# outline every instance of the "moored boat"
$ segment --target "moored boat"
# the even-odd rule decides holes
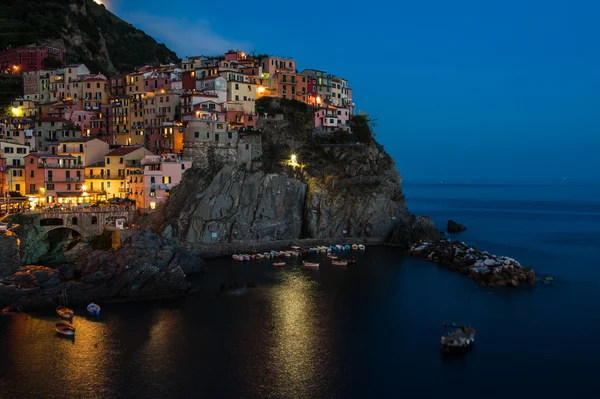
[[[337,257],[339,256],[332,255],[328,255],[327,258],[334,260],[340,259]]]
[[[347,243],[344,247],[344,250],[349,251],[353,248],[348,244]]]
[[[73,337],[75,334],[76,329],[71,325],[67,323],[63,322],[57,322],[56,324],[55,322],[56,332],[61,335],[69,337]]]
[[[440,349],[442,354],[453,355],[459,355],[468,352],[474,345],[476,331],[473,328],[464,326],[458,326],[455,324],[450,325],[443,323],[445,332],[440,341]],[[447,333],[446,329],[452,330]]]
[[[61,317],[66,319],[70,319],[74,317],[74,311],[71,309],[65,306],[58,306],[56,309],[57,314]]]
[[[250,259],[250,256],[245,254],[246,255],[242,255],[243,257],[243,261],[250,261],[251,257]]]
[[[303,261],[303,266],[308,267],[319,267],[319,263],[318,263]]]
[[[287,265],[286,264],[286,262],[276,262],[272,264],[274,265],[273,266],[279,267]]]
[[[352,250],[358,250],[358,245],[357,244],[353,244],[352,246]]]
[[[233,260],[240,262],[242,262],[244,260],[242,255],[234,254],[232,256]]]
[[[87,311],[93,316],[97,316],[100,314],[100,310],[101,310],[100,306],[96,304],[93,302],[91,302],[87,307]]]
[[[359,250],[364,250],[366,249],[365,245],[361,244],[359,244],[358,247]]]
[[[331,264],[334,266],[347,266],[348,262],[346,261],[337,260],[333,260]]]

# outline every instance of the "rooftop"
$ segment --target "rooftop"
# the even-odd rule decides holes
[[[134,146],[125,146],[116,149],[108,153],[106,156],[120,156],[129,154],[142,148],[144,147]]]

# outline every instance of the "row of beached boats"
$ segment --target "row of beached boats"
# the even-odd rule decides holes
[[[356,244],[352,245],[348,244],[345,245],[317,246],[318,247],[303,248],[296,246],[292,246],[290,250],[280,251],[273,250],[269,252],[249,254],[232,254],[233,261],[243,262],[255,260],[260,261],[264,259],[272,259],[276,260],[272,265],[277,267],[286,265],[285,258],[296,258],[311,254],[325,254],[333,266],[346,266],[350,263],[356,262],[353,258],[348,260],[341,260],[334,252],[350,251],[354,250],[363,251],[367,248],[362,244]],[[301,263],[306,267],[319,267],[319,263],[304,261]]]

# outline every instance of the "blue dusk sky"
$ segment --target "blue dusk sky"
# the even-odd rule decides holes
[[[112,12],[163,42],[180,56],[221,53],[233,49],[292,56],[298,61],[298,69],[315,68],[349,79],[357,108],[377,119],[376,136],[394,158],[404,180],[585,179],[597,179],[600,168],[600,25],[597,20],[600,10],[599,1],[512,0],[496,1],[466,0],[374,1],[324,0],[315,5],[299,2],[267,2],[249,7],[247,1],[230,0],[215,5],[191,0],[103,0]]]

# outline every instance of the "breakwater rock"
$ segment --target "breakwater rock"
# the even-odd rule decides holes
[[[191,285],[186,279],[186,273],[201,272],[205,263],[201,260],[197,251],[190,251],[180,248],[174,241],[162,238],[148,230],[130,232],[130,236],[122,238],[121,246],[117,249],[98,248],[104,244],[101,238],[91,243],[81,243],[65,254],[69,263],[54,269],[38,266],[25,266],[20,268],[12,275],[0,280],[0,305],[9,307],[9,310],[24,310],[57,305],[65,288],[68,295],[69,303],[76,303],[153,299],[186,295]]]
[[[411,246],[409,250],[410,254],[424,258],[431,262],[443,265],[454,271],[458,271],[477,281],[481,285],[492,286],[518,286],[524,284],[533,284],[537,281],[533,269],[522,267],[520,263],[514,259],[503,256],[496,256],[486,252],[482,252],[462,242],[444,239],[437,241],[422,241]]]

